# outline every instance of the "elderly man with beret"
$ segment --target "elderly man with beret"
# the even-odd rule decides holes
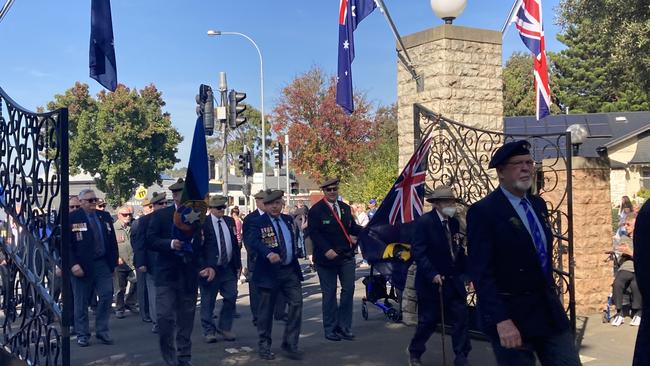
[[[417,219],[411,253],[417,265],[415,284],[418,301],[418,324],[408,349],[410,356],[410,366],[421,366],[421,356],[426,350],[426,343],[434,332],[441,319],[441,311],[448,311],[453,321],[452,342],[455,355],[454,366],[463,366],[467,364],[467,357],[471,349],[468,333],[468,310],[466,300],[467,295],[465,287],[466,256],[459,233],[460,224],[455,217],[458,201],[450,187],[441,186],[428,195],[425,199],[433,205],[433,210]],[[444,307],[440,306],[442,300]]]
[[[298,348],[298,344],[302,318],[302,309],[303,303],[301,282],[303,278],[297,256],[297,244],[293,228],[293,220],[290,216],[281,213],[284,204],[282,191],[274,190],[267,194],[263,201],[265,206],[265,214],[253,219],[249,222],[250,228],[245,239],[249,246],[256,254],[255,270],[252,279],[259,291],[259,301],[257,326],[259,337],[259,357],[266,360],[273,360],[275,356],[271,349],[274,305],[279,294],[284,296],[288,304],[288,317],[281,347],[288,358],[295,360],[302,360],[303,354]]]
[[[534,161],[530,152],[530,144],[524,140],[508,142],[495,151],[488,168],[495,168],[499,179],[499,187],[482,199],[471,206],[467,214],[469,271],[477,292],[479,317],[485,333],[491,340],[498,365],[536,365],[536,355],[542,365],[576,365],[580,364],[569,322],[556,290],[552,275],[552,244],[553,238],[548,220],[548,212],[543,198],[530,194],[534,175]]]

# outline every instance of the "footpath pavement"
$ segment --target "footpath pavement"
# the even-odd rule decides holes
[[[283,357],[280,346],[284,322],[274,321],[273,338],[273,350],[278,357],[273,361],[260,360],[257,355],[257,335],[252,323],[249,309],[247,284],[240,285],[237,309],[242,318],[236,319],[232,330],[237,334],[237,341],[227,342],[221,339],[215,344],[206,344],[203,340],[198,308],[196,313],[193,337],[192,363],[197,366],[218,365],[268,365],[353,366],[407,365],[407,355],[405,351],[415,328],[387,320],[379,309],[370,306],[368,321],[361,317],[361,300],[364,294],[361,278],[368,271],[358,270],[355,294],[355,308],[353,329],[357,337],[354,341],[331,342],[323,338],[321,318],[321,295],[317,276],[313,273],[306,274],[306,280],[303,284],[304,308],[300,347],[306,353],[303,361],[293,361]],[[91,337],[91,347],[79,348],[74,337],[71,343],[72,365],[151,366],[163,365],[159,352],[157,335],[150,332],[151,325],[141,321],[139,315],[129,313],[124,319],[111,318],[110,327],[115,344],[110,346],[99,344]],[[588,366],[611,365],[631,365],[637,328],[629,326],[629,317],[623,326],[616,328],[601,322],[600,315],[579,320],[582,337],[580,353],[584,364]],[[489,343],[479,340],[472,340],[473,349],[469,358],[471,365],[496,365]],[[435,333],[427,344],[428,349],[421,360],[426,365],[442,365],[441,334]],[[448,335],[446,340],[447,364],[452,365],[451,339]]]

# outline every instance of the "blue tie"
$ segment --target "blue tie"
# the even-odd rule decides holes
[[[528,201],[525,199],[521,199],[520,203],[526,213],[526,216],[539,259],[542,269],[546,275],[548,273],[547,254],[546,250],[540,229],[535,219],[534,214],[530,208]]]

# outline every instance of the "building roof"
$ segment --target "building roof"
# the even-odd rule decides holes
[[[551,115],[538,122],[534,116],[512,117],[504,117],[504,130],[506,134],[529,135],[560,133],[565,132],[568,127],[573,124],[583,124],[589,132],[589,136],[585,142],[580,148],[580,155],[586,157],[598,157],[599,148],[610,148],[629,139],[644,136],[650,131],[650,110],[640,112],[620,112],[604,113],[557,115]],[[640,145],[637,153],[640,160],[650,160],[650,152],[646,149],[642,149]]]

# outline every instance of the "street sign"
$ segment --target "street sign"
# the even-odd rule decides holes
[[[147,194],[147,190],[145,187],[141,186],[137,188],[135,194],[135,198],[138,200],[142,200],[146,198]]]

